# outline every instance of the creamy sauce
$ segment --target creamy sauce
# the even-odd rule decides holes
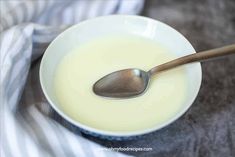
[[[137,131],[153,127],[161,124],[175,116],[182,106],[186,97],[187,89],[187,79],[184,67],[177,68],[157,75],[151,80],[151,83],[147,91],[144,95],[135,98],[127,99],[109,99],[98,96],[93,93],[92,88],[93,84],[99,79],[105,75],[117,70],[128,68],[139,68],[147,71],[153,67],[175,58],[177,58],[170,51],[161,45],[151,40],[136,36],[126,35],[121,36],[114,36],[99,38],[82,45],[66,55],[59,64],[55,74],[54,88],[59,106],[69,117],[81,123],[91,127],[108,131],[124,132],[129,131]]]

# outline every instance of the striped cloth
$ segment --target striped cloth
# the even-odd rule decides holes
[[[140,12],[143,6],[143,0],[50,0],[40,0],[36,1],[24,0],[9,0],[4,1],[0,0],[0,33],[0,62],[1,66],[0,75],[0,85],[1,129],[0,157],[90,157],[94,156],[101,157],[106,156],[110,157],[115,156],[126,156],[126,155],[110,151],[102,151],[103,147],[84,138],[78,134],[75,134],[53,119],[53,112],[44,97],[41,91],[38,79],[38,65],[34,66],[35,62],[42,54],[50,42],[62,31],[70,25],[92,17],[109,14],[136,14]]]

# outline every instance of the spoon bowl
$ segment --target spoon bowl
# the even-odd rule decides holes
[[[121,98],[134,97],[144,93],[144,92],[148,86],[150,78],[149,73],[142,70],[140,69],[134,68],[132,69],[126,69],[114,72],[107,75],[103,77],[94,84],[93,89],[94,93],[98,95],[106,97]]]

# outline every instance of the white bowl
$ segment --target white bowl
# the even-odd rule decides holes
[[[201,79],[202,75],[200,63],[195,63],[186,65],[186,69],[189,82],[189,92],[182,110],[173,117],[161,125],[156,126],[152,128],[148,128],[145,130],[120,133],[109,131],[100,130],[80,123],[76,121],[71,118],[59,108],[55,96],[53,89],[53,85],[54,73],[56,68],[58,64],[65,55],[72,50],[78,46],[88,41],[97,37],[107,35],[120,33],[122,34],[124,33],[133,34],[149,38],[156,41],[166,47],[178,56],[182,56],[190,54],[195,53],[194,49],[187,39],[174,29],[171,27],[161,22],[148,18],[139,16],[119,15],[112,15],[100,17],[85,21],[73,26],[62,33],[50,44],[43,56],[40,67],[40,82],[44,93],[47,99],[53,108],[65,119],[81,129],[94,135],[98,135],[110,137],[127,137],[140,135],[148,133],[159,129],[171,123],[177,119],[183,114],[187,111],[187,109],[191,106],[197,95],[199,91],[201,83]]]

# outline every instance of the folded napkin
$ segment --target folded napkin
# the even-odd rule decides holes
[[[0,1],[0,33],[0,85],[1,91],[0,96],[1,118],[1,132],[0,157],[88,157],[95,156],[99,157],[108,156],[126,156],[126,155],[111,151],[104,151],[102,146],[85,139],[78,134],[75,134],[51,118],[48,102],[39,99],[42,95],[38,81],[35,82],[34,79],[38,80],[38,74],[29,72],[31,63],[41,56],[50,42],[62,31],[71,25],[92,17],[110,14],[138,14],[141,10],[143,6],[144,0],[70,0],[63,1],[61,0],[40,0],[36,1],[22,0],[16,1]],[[27,79],[29,73],[33,79]],[[20,98],[24,90],[24,99]]]

